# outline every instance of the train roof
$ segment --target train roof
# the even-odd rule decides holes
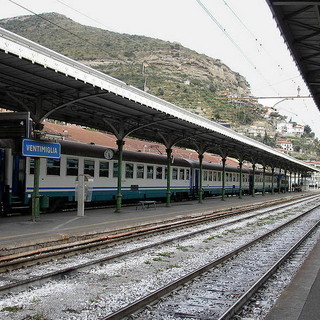
[[[118,152],[116,148],[106,146],[63,140],[59,140],[61,147],[61,153],[69,155],[106,159],[105,154],[106,150],[112,150],[113,156],[108,160],[118,160]],[[140,162],[153,164],[166,165],[167,163],[167,159],[166,155],[162,155],[151,153],[146,153],[138,151],[123,150],[123,160],[125,161]],[[179,157],[172,157],[172,165],[176,166],[192,168],[199,168],[199,160],[187,159]],[[203,170],[213,170],[222,171],[222,164],[220,163],[207,162],[203,161]],[[11,139],[0,139],[0,148],[17,148],[15,141]],[[226,171],[238,172],[239,168],[235,166],[226,165]],[[243,172],[246,173],[252,172],[253,169],[243,168]],[[257,174],[261,171],[257,170]]]
[[[105,150],[112,150],[114,155],[111,160],[118,160],[118,154],[117,149],[110,147],[92,144],[88,144],[76,142],[61,140],[60,142],[61,146],[61,150],[62,154],[67,154],[71,155],[82,156],[105,159]],[[124,150],[123,153],[123,160],[126,161],[140,162],[153,164],[166,165],[167,161],[166,155],[161,155],[150,153],[145,153],[141,152]],[[172,164],[176,166],[196,168],[200,167],[199,166],[199,161],[197,160],[188,159],[173,157],[172,160]],[[203,162],[203,169],[222,171],[222,165],[218,163],[207,162]],[[235,166],[226,165],[226,170],[235,172],[240,170]],[[243,167],[243,172],[249,172],[249,170]]]
[[[61,140],[63,141],[59,141],[61,145],[61,150],[62,154],[66,154],[91,157],[105,159],[105,150],[112,150],[114,155],[111,160],[118,160],[118,153],[117,149],[105,146],[96,145],[92,144],[87,144],[76,142],[65,141]],[[151,153],[147,153],[123,150],[123,160],[126,161],[141,162],[153,164],[159,164],[164,165],[167,163],[167,159],[165,155],[159,155]],[[180,158],[173,158],[173,165],[186,167],[190,167],[189,163],[186,159]]]

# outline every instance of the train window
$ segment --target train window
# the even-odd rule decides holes
[[[205,171],[203,171],[203,180],[206,181],[208,180],[208,173],[205,169]]]
[[[152,166],[147,166],[147,179],[153,179],[154,173],[154,167]]]
[[[233,175],[233,182],[236,182],[236,178],[237,174],[235,172]]]
[[[56,175],[60,176],[60,159],[54,159],[48,158],[47,161],[47,175]]]
[[[180,180],[184,180],[185,178],[185,170],[184,169],[180,169],[179,172],[179,178]]]
[[[109,163],[104,161],[100,161],[99,164],[99,177],[109,177]]]
[[[136,176],[138,179],[144,179],[144,165],[137,165],[137,169]]]
[[[118,162],[114,162],[113,165],[113,178],[117,178],[118,176]]]
[[[227,171],[225,181],[228,182],[229,180],[229,173]]]
[[[213,173],[214,172],[210,171],[208,173],[208,179],[209,181],[213,181]]]
[[[91,176],[92,177],[94,177],[94,164],[95,166],[94,160],[84,160],[84,174],[87,174]]]
[[[125,178],[129,178],[133,179],[133,175],[134,165],[131,163],[126,163],[125,168]]]
[[[163,168],[161,167],[157,167],[156,170],[156,179],[162,179],[163,175]]]
[[[189,180],[190,178],[190,170],[188,169],[186,169],[186,180]]]
[[[215,170],[213,173],[213,181],[217,181],[217,173]]]
[[[177,168],[173,168],[172,171],[172,178],[173,180],[177,180],[178,178],[178,169]]]
[[[34,174],[34,166],[35,158],[30,158],[29,161],[29,172],[30,174]]]
[[[78,176],[78,159],[67,158],[66,173],[67,176]]]
[[[218,172],[218,181],[222,181],[221,176],[222,178],[221,172]]]

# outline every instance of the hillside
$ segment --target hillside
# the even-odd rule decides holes
[[[184,47],[177,43],[173,43],[141,36],[121,34],[82,25],[62,15],[54,13],[48,13],[40,16],[24,16],[0,20],[0,26],[6,29],[36,42],[108,74],[127,83],[212,120],[222,120],[237,124],[249,124],[254,120],[261,119],[262,111],[253,100],[240,105],[230,103],[225,100],[216,100],[217,97],[227,95],[246,96],[250,95],[250,87],[245,78],[239,74],[233,71],[219,60],[203,55]]]
[[[217,100],[218,97],[235,96],[251,96],[250,87],[245,78],[232,70],[221,61],[198,53],[179,44],[141,36],[121,34],[82,25],[62,15],[55,13],[48,13],[37,16],[23,16],[0,20],[0,26],[58,52],[108,74],[127,83],[212,120],[228,122],[233,129],[271,146],[276,148],[279,135],[276,131],[276,123],[285,119],[276,112],[271,113],[272,117],[268,117],[264,108],[254,100],[242,102],[235,100]],[[294,151],[289,153],[301,159],[316,158],[320,155],[320,141],[305,133],[301,138],[291,139]],[[259,127],[265,128],[257,135],[249,132]]]

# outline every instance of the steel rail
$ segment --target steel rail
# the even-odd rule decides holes
[[[101,320],[119,320],[141,310],[143,308],[150,304],[154,303],[161,298],[169,294],[173,291],[189,282],[195,278],[215,267],[248,248],[260,241],[266,238],[282,229],[296,221],[300,219],[314,210],[320,207],[320,205],[317,205],[312,208],[308,210],[300,215],[281,225],[270,231],[261,236],[256,237],[256,238],[219,258],[199,268],[176,280],[146,296],[132,303],[109,315],[100,319]]]
[[[269,268],[269,270],[252,285],[222,316],[217,320],[228,320],[240,310],[250,299],[254,295],[270,278],[277,270],[293,253],[320,225],[320,220],[312,227],[280,258],[273,266]]]
[[[287,199],[284,201],[279,201],[263,203],[257,207],[257,205],[251,205],[243,207],[233,208],[229,210],[221,211],[177,221],[155,226],[145,226],[144,228],[132,230],[123,230],[122,233],[93,238],[66,244],[54,246],[2,257],[0,257],[0,273],[16,269],[22,266],[24,267],[33,265],[38,263],[41,261],[48,261],[54,258],[64,257],[67,255],[74,255],[98,248],[100,249],[114,244],[120,241],[126,241],[152,234],[164,232],[179,228],[186,227],[193,225],[206,223],[212,221],[231,217],[231,216],[247,212],[251,210],[255,210],[283,203],[287,203],[279,208],[279,209],[291,206],[293,199]],[[295,203],[299,203],[305,201],[305,199],[320,197],[317,195],[313,195],[298,199]]]
[[[274,210],[280,210],[284,208],[289,206],[299,204],[304,200],[300,200],[293,203],[286,204],[276,209],[272,208],[261,213],[257,213],[252,215],[217,225],[198,230],[181,235],[154,243],[115,254],[104,257],[79,264],[69,267],[54,271],[38,276],[34,276],[28,279],[19,281],[2,286],[0,286],[0,296],[12,292],[18,292],[30,286],[38,286],[42,285],[51,280],[59,279],[74,272],[82,271],[91,268],[95,265],[100,265],[117,258],[121,257],[152,248],[157,246],[164,245],[168,243],[186,238],[212,230],[234,224],[245,220],[250,219],[259,215],[267,213]],[[65,252],[60,254],[64,256]]]

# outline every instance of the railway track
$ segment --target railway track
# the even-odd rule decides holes
[[[139,238],[148,236],[151,234],[171,232],[171,231],[196,225],[206,224],[215,221],[243,214],[255,210],[271,207],[270,210],[274,210],[274,205],[279,205],[279,208],[285,208],[292,205],[292,203],[300,203],[308,199],[312,199],[320,196],[314,195],[300,198],[294,201],[290,200],[273,202],[268,202],[258,205],[252,205],[236,208],[230,210],[217,212],[207,213],[203,215],[186,219],[176,221],[172,221],[159,225],[147,225],[139,229],[127,230],[121,230],[116,233],[108,235],[98,236],[66,244],[52,245],[42,248],[10,254],[0,257],[0,273],[50,261],[54,259],[66,258],[68,256],[76,255],[93,250],[97,250],[110,247],[122,241],[133,241]]]
[[[112,260],[144,250],[192,237],[200,234],[231,225],[248,220],[263,214],[275,211],[274,205],[271,209],[263,209],[257,210],[250,214],[240,217],[235,217],[232,219],[225,222],[222,221],[214,225],[206,226],[193,230],[189,230],[182,231],[179,235],[174,234],[170,237],[167,233],[164,239],[152,241],[148,244],[144,244],[129,250],[125,250],[115,254],[107,254],[99,258],[92,258],[87,261],[80,263],[75,263],[71,266],[63,268],[59,268],[50,272],[41,273],[41,275],[31,276],[26,279],[13,281],[12,276],[10,283],[0,286],[0,295],[3,295],[7,293],[18,292],[31,286],[40,286],[51,280],[59,279],[67,275],[91,268],[97,265],[105,264]],[[21,263],[20,259],[17,261],[13,259],[1,265],[2,268],[9,268],[13,270],[14,265],[17,269],[22,264],[24,271],[26,266],[24,260]],[[61,256],[65,257],[66,251],[58,252],[54,252],[53,250],[49,252],[49,255],[52,251],[51,262],[53,257]],[[49,258],[47,254],[44,258],[39,255],[37,262],[32,260],[32,265],[39,264],[40,259],[44,259],[45,261]],[[292,203],[283,205],[277,207],[277,210],[282,210],[293,205]],[[216,220],[226,219],[234,216],[234,214],[229,216],[225,214],[222,216],[218,216]],[[294,205],[299,205],[303,200],[294,201]],[[143,235],[145,236],[150,235],[150,229],[149,231]],[[173,231],[174,227],[170,225],[170,230]],[[179,223],[175,228],[182,226]],[[314,201],[313,197],[308,201]],[[72,250],[74,248],[68,248],[68,250]],[[182,227],[186,228],[185,223]]]
[[[151,294],[138,300],[115,312],[100,319],[107,320],[113,320],[122,319],[140,310],[139,314],[131,318],[136,319],[183,319],[217,319],[222,320],[229,319],[238,312],[274,273],[320,225],[320,221],[315,215],[310,219],[310,214],[320,207],[316,205],[315,207],[274,229],[237,248],[225,255],[159,289]],[[149,306],[160,299],[162,301],[154,307]],[[146,310],[140,311],[147,306]]]
[[[85,262],[77,263],[70,267],[62,268],[60,267],[56,270],[49,272],[48,271],[50,264],[46,264],[43,266],[45,273],[40,274],[40,271],[35,271],[32,276],[27,267],[22,272],[25,278],[20,280],[15,277],[15,273],[5,273],[0,281],[5,280],[6,276],[10,280],[9,283],[2,285],[0,289],[3,298],[6,299],[9,293],[9,297],[14,292],[22,292],[26,290],[28,291],[30,287],[36,288],[40,285],[45,285],[49,282],[53,282],[57,279],[72,279],[80,274],[90,273],[93,268],[99,269],[101,266],[102,270],[104,265],[107,267],[114,261],[115,264],[121,264],[123,260],[127,259],[131,260],[136,258],[134,256],[130,258],[128,255],[141,254],[142,250],[146,251],[155,250],[155,247],[164,246],[168,245],[171,242],[178,242],[180,246],[183,246],[182,241],[189,241],[187,240],[183,240],[206,232],[210,234],[219,228],[231,228],[235,223],[244,225],[248,223],[249,219],[261,219],[256,216],[262,214],[262,212],[256,212],[247,217],[242,217],[241,219],[234,217],[229,222],[220,221],[219,225],[206,227],[201,230],[196,230],[192,231],[185,229],[184,234],[174,235],[170,239],[160,240],[146,245],[146,239],[140,239],[143,245],[111,255],[93,259],[92,258]],[[264,215],[273,215],[266,209],[262,209],[258,211],[265,211]],[[277,210],[286,212],[284,208]],[[166,234],[162,237],[168,238],[168,234]],[[310,206],[313,201],[309,200],[309,206]],[[283,217],[288,213],[282,213]],[[243,233],[249,233],[251,232],[245,231]],[[208,238],[207,234],[204,239]],[[115,251],[113,247],[111,251]]]

